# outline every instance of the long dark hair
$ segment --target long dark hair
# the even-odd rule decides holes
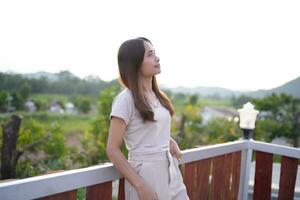
[[[154,113],[151,107],[146,100],[145,96],[140,90],[138,78],[138,74],[142,64],[144,57],[145,50],[144,43],[145,41],[151,43],[149,39],[142,37],[137,38],[128,40],[122,43],[119,49],[118,54],[118,60],[119,72],[120,76],[118,80],[121,85],[127,88],[132,92],[134,100],[135,107],[138,109],[140,114],[144,121],[148,120],[149,121],[154,121]],[[168,110],[172,117],[174,113],[174,108],[169,98],[160,90],[154,75],[152,78],[152,89],[162,105]]]

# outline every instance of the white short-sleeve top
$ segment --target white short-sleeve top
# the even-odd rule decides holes
[[[169,149],[170,136],[171,120],[171,116],[169,112],[166,108],[161,105],[158,100],[158,107],[152,107],[154,114],[154,119],[157,120],[156,122],[148,121],[143,122],[143,120],[139,112],[135,107],[133,98],[132,93],[129,89],[125,88],[115,97],[112,103],[112,109],[110,114],[109,119],[113,116],[115,116],[123,119],[127,125],[123,137],[127,150],[137,153],[151,153],[164,151]]]

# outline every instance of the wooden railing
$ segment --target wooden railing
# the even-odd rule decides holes
[[[284,200],[293,199],[297,196],[300,199],[300,193],[299,189],[295,192],[295,186],[300,156],[300,149],[291,148],[282,146],[265,143],[261,142],[253,141],[250,143],[250,149],[253,149],[256,157],[255,170],[254,186],[253,199],[270,199],[271,191],[272,177],[273,155],[279,155],[281,164],[280,171],[279,188],[277,198],[279,200]]]
[[[298,149],[249,140],[240,140],[238,141],[196,148],[183,151],[183,158],[180,162],[180,166],[190,199],[239,199],[241,200],[248,199],[249,191],[249,177],[252,154],[256,156],[256,164],[253,199],[270,199],[271,193],[271,178],[272,172],[273,154],[282,156],[281,163],[280,185],[278,193],[278,199],[293,199],[295,192],[295,183],[300,156],[300,150]],[[107,200],[112,199],[112,182],[119,179],[118,199],[124,199],[124,179],[110,162],[106,164],[39,176],[18,180],[0,183],[0,199],[6,200],[29,199],[60,199],[73,200],[77,199],[77,192],[79,188],[86,188],[85,199],[90,200],[102,199]]]

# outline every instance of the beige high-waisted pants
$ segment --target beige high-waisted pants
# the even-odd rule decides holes
[[[158,200],[189,200],[187,193],[186,188],[183,182],[183,179],[178,166],[178,160],[171,155],[169,151],[163,151],[163,152],[148,154],[135,154],[129,151],[128,161],[131,167],[135,170],[137,174],[145,180],[149,185],[153,187],[158,196]],[[136,191],[134,187],[125,179],[125,200],[138,200],[138,196]]]

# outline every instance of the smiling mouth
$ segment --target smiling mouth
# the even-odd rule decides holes
[[[160,68],[160,64],[159,64],[154,67],[156,68]]]

